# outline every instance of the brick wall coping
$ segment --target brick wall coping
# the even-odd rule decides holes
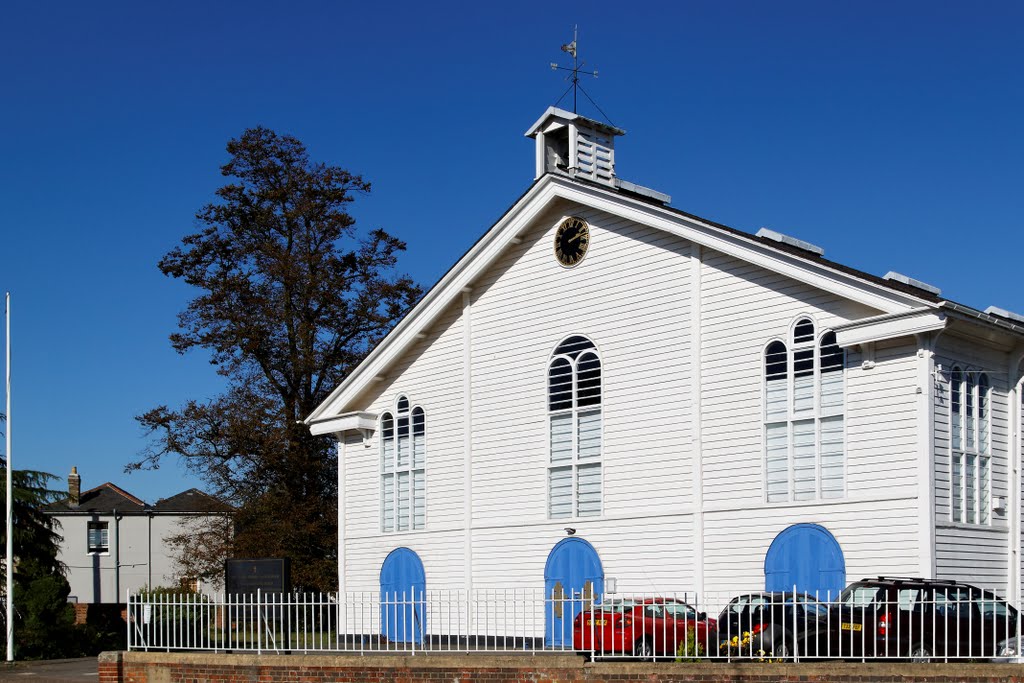
[[[302,670],[306,669],[367,670],[386,669],[402,671],[432,669],[458,670],[516,670],[531,669],[545,673],[544,679],[565,680],[646,679],[652,681],[894,681],[912,682],[997,681],[1007,683],[1024,683],[1024,667],[1005,664],[979,663],[939,663],[929,664],[897,663],[810,662],[801,664],[704,662],[698,663],[586,662],[582,656],[553,653],[499,655],[450,653],[424,653],[415,655],[293,654],[242,654],[179,652],[133,652],[103,652],[98,659],[100,667],[120,664],[132,668],[149,666],[192,669],[214,667]]]

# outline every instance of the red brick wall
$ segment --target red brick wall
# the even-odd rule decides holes
[[[468,655],[366,656],[340,655],[266,655],[120,652],[99,655],[99,683],[540,683],[799,683],[1024,683],[1024,666],[981,664],[864,664],[840,663],[772,664],[678,663],[585,663],[581,657],[549,654],[505,656]]]

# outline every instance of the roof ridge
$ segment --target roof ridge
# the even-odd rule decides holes
[[[82,493],[82,496],[99,490],[103,488],[108,488],[113,490],[124,497],[140,506],[146,506],[145,502],[137,497],[109,481],[102,484]]]

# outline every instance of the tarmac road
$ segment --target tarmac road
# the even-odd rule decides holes
[[[34,683],[80,683],[89,682],[96,683],[98,679],[98,665],[96,657],[73,659],[14,662],[15,663],[0,662],[0,681],[9,682]]]

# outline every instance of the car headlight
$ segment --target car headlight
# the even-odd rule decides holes
[[[1001,642],[998,656],[1003,657],[1015,657],[1019,655],[1018,646],[1018,642],[1016,638]]]

